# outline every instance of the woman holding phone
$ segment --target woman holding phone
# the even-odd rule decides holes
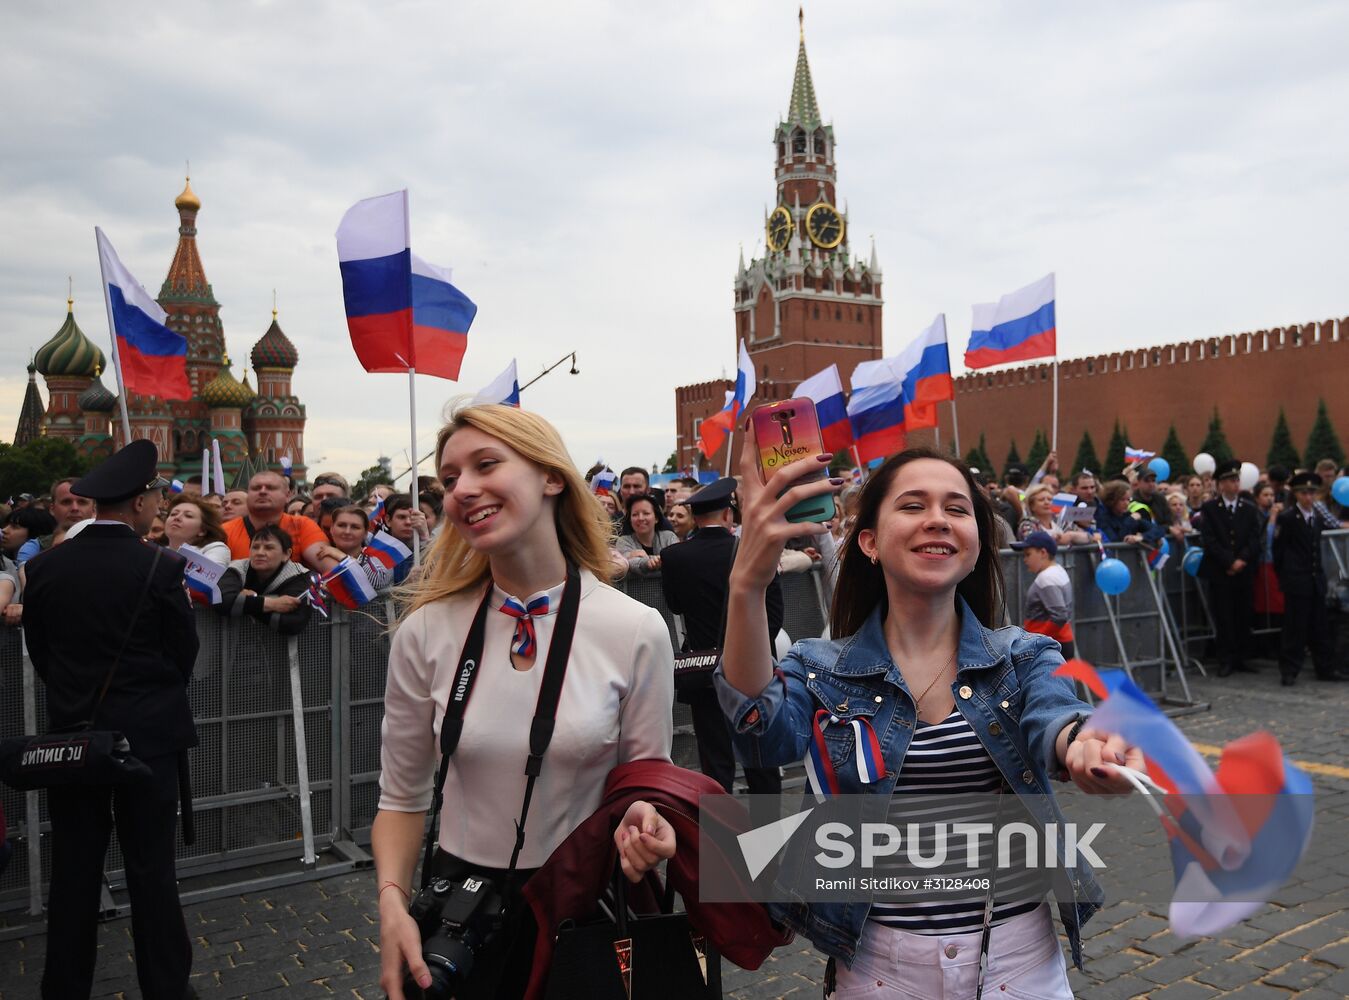
[[[774,767],[803,760],[814,742],[836,771],[838,792],[885,796],[892,823],[905,814],[904,795],[938,785],[951,791],[982,792],[1021,807],[1040,823],[1063,822],[1049,780],[1065,774],[1087,792],[1124,792],[1131,787],[1114,765],[1142,766],[1141,753],[1083,723],[1090,709],[1054,671],[1063,662],[1056,642],[1001,624],[1003,583],[994,542],[996,513],[963,464],[932,451],[912,448],[889,459],[862,488],[855,521],[843,546],[831,618],[831,640],[804,640],[776,665],[767,642],[764,596],[785,542],[819,527],[786,519],[790,507],[838,490],[839,481],[804,481],[831,460],[828,454],[786,466],[762,481],[747,444],[742,458],[740,551],[732,574],[723,662],[715,682],[745,764]],[[769,904],[772,914],[829,954],[839,1000],[864,997],[969,998],[979,994],[1071,998],[1065,965],[1044,896],[1005,898],[993,879],[987,892],[914,901],[905,897],[856,903]],[[1099,907],[1101,893],[1088,868],[1068,868],[1054,888],[1075,963],[1081,964],[1080,925]],[[876,734],[882,766],[865,778],[855,761],[862,733]],[[782,872],[792,870],[791,845]]]

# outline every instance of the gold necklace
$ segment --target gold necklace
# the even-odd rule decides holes
[[[928,685],[915,701],[915,707],[919,709],[922,701],[932,689],[935,685],[936,681],[944,675],[945,671],[950,665],[954,661],[958,647],[952,653],[950,657],[929,683]]]

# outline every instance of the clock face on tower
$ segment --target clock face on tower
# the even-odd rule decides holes
[[[810,208],[806,217],[806,230],[812,242],[823,249],[833,249],[842,242],[844,235],[844,222],[836,209],[826,202],[820,202]]]
[[[766,241],[771,250],[779,252],[786,248],[790,240],[792,229],[792,219],[788,210],[782,206],[777,206],[770,215],[766,224]]]

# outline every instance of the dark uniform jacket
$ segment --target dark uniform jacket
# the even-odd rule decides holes
[[[1243,560],[1249,569],[1258,562],[1262,549],[1262,533],[1258,511],[1254,504],[1243,498],[1238,499],[1235,513],[1230,512],[1225,501],[1218,497],[1207,501],[1201,506],[1199,524],[1204,552],[1200,573],[1207,578],[1226,577],[1228,568],[1238,559]]]
[[[1283,592],[1286,596],[1321,597],[1326,593],[1326,583],[1321,560],[1321,536],[1322,528],[1319,518],[1313,513],[1312,522],[1308,524],[1300,508],[1294,506],[1281,512],[1277,518],[1272,549],[1273,565]]]
[[[723,527],[701,528],[688,540],[664,549],[661,554],[662,587],[666,603],[672,612],[683,615],[686,633],[683,651],[695,651],[719,648],[723,644],[720,629],[728,590],[734,536]],[[783,621],[783,601],[780,587],[776,577],[767,589],[766,598],[770,646]]]
[[[132,625],[133,615],[156,551],[140,541],[130,526],[91,524],[73,539],[33,557],[27,562],[23,622],[26,643],[35,670],[45,683],[50,730],[84,723],[130,626],[130,635],[109,689],[95,720],[97,728],[118,730],[128,738],[134,755],[146,759],[196,746],[197,738],[187,692],[199,644],[184,581],[184,562],[163,549],[139,615]]]

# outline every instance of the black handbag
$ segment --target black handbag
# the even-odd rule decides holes
[[[617,865],[609,891],[601,905],[602,918],[587,924],[564,923],[558,930],[544,1000],[716,1000],[722,996],[719,956],[692,927],[686,914],[673,912],[674,891],[668,883],[658,914],[637,916],[629,911],[626,898],[626,880]]]
[[[53,731],[44,734],[19,736],[0,741],[0,780],[18,790],[76,786],[101,786],[136,782],[153,776],[150,768],[133,755],[129,742],[121,732],[94,728],[97,716],[140,614],[163,549],[155,545],[154,557],[122,643],[94,700],[88,721],[70,729]]]
[[[674,685],[677,692],[686,693],[712,688],[713,674],[721,659],[722,651],[720,647],[708,649],[676,653],[674,659]],[[724,638],[729,598],[729,575],[722,605],[718,634]],[[738,548],[739,538],[735,537],[732,544],[731,563],[733,567]]]

